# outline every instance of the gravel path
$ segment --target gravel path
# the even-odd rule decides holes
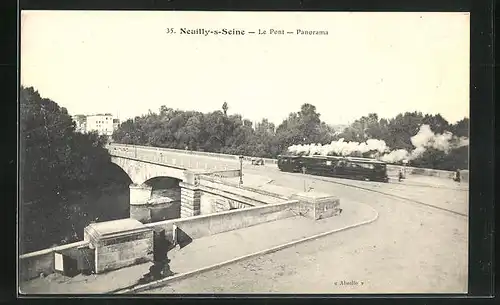
[[[148,293],[330,293],[464,293],[467,289],[468,263],[468,223],[467,218],[383,195],[329,182],[307,179],[307,183],[317,191],[332,193],[342,198],[367,203],[379,212],[379,219],[372,224],[301,244],[270,254],[238,263],[170,284],[165,287],[149,291]],[[443,205],[444,200],[455,208],[467,211],[467,191],[432,188],[402,186],[389,183],[378,186],[383,192],[401,192],[408,198],[434,205]],[[273,179],[273,184],[303,189],[304,179],[299,175],[290,175],[267,170],[266,175]],[[252,173],[262,171],[249,169]]]

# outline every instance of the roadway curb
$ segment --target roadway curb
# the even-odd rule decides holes
[[[126,289],[118,289],[106,293],[125,294],[135,293],[165,286],[167,283],[179,280],[218,268],[258,256],[264,255],[281,250],[288,247],[311,240],[316,239],[335,233],[362,226],[373,222],[378,219],[379,213],[374,209],[370,207],[375,213],[375,216],[371,219],[352,225],[347,226],[308,237],[277,246],[239,257],[219,263],[207,267],[203,267],[195,270],[179,274],[149,283]]]

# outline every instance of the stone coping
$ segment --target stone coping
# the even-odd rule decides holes
[[[71,244],[60,245],[55,247],[43,249],[38,251],[31,252],[20,255],[19,254],[19,259],[21,260],[39,256],[61,251],[78,247],[84,247],[89,245],[89,241],[77,241],[79,242],[69,243]]]
[[[90,224],[90,225],[85,228],[86,231],[95,238],[105,238],[121,236],[150,230],[143,224],[137,220],[129,218],[123,219]]]
[[[332,195],[324,193],[313,191],[315,192],[305,192],[297,193],[292,195],[292,198],[297,199],[303,199],[309,201],[317,201],[327,199],[338,199],[338,198]]]

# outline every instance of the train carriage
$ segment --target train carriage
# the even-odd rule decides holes
[[[301,156],[291,156],[293,155],[288,156],[284,156],[280,155],[279,157],[278,155],[278,167],[281,171],[292,172],[300,172],[302,167],[302,163],[300,161]]]

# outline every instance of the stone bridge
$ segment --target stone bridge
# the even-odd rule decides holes
[[[169,151],[153,147],[129,146],[112,144],[107,147],[111,157],[111,161],[122,169],[130,178],[132,182],[130,186],[130,217],[143,222],[159,221],[172,218],[196,216],[201,213],[200,200],[201,195],[199,181],[200,176],[216,176],[220,179],[224,177],[236,177],[240,175],[239,160],[235,159],[223,159],[206,156],[192,155],[188,153]],[[162,196],[158,196],[154,189],[154,180],[163,179],[167,182],[167,189],[161,191]]]

